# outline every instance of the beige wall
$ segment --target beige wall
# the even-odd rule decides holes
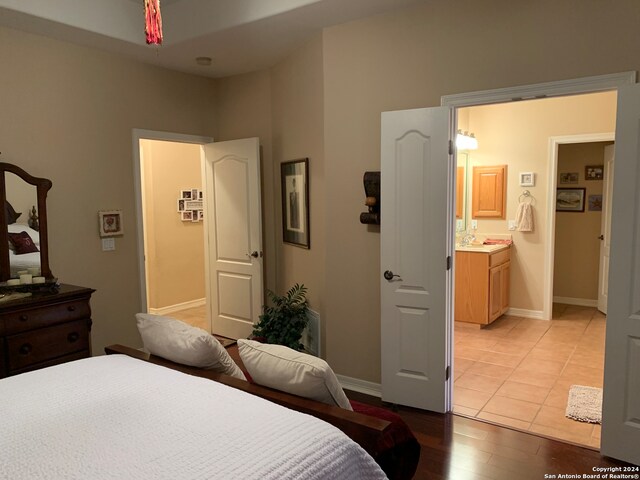
[[[604,148],[613,142],[594,142],[590,143],[559,145],[557,174],[564,172],[577,172],[579,176],[578,184],[558,184],[559,188],[566,187],[574,188],[581,187],[585,188],[585,212],[556,212],[554,279],[553,290],[554,297],[562,297],[576,299],[597,300],[598,288],[600,240],[602,211],[589,211],[588,199],[590,195],[603,194],[603,180],[585,180],[585,166],[590,165],[604,165]]]
[[[544,295],[548,287],[544,285],[545,254],[549,225],[547,200],[551,192],[555,192],[555,185],[549,184],[549,137],[593,133],[607,133],[615,131],[616,95],[614,92],[510,103],[468,108],[469,128],[478,137],[479,149],[469,153],[469,183],[471,178],[473,165],[507,165],[506,219],[478,219],[478,234],[512,234],[514,243],[512,250],[510,307],[540,313],[543,309]],[[534,199],[534,232],[508,231],[508,219],[515,219],[520,195],[525,190],[529,190]],[[534,187],[520,187],[519,182],[519,172],[534,172],[536,179]],[[471,204],[467,201],[467,216],[471,219]],[[473,188],[471,182],[469,188],[469,199]]]
[[[37,211],[37,191],[36,187],[27,183],[16,175],[10,172],[6,172],[5,176],[6,198],[16,212],[21,214],[15,223],[27,224],[32,207],[35,206]]]
[[[200,145],[151,140],[141,140],[141,165],[144,187],[143,191],[145,242],[147,269],[147,301],[149,309],[159,309],[205,298],[205,274],[203,222],[182,222],[176,204],[181,190],[202,189],[201,150]]]
[[[331,223],[326,232],[325,295],[327,360],[338,373],[376,382],[380,381],[380,235],[359,224],[357,218],[362,205],[361,177],[365,170],[380,170],[380,115],[381,111],[439,105],[442,95],[640,69],[640,38],[633,33],[640,9],[640,4],[633,0],[622,0],[617,2],[544,0],[535,2],[490,1],[486,2],[434,0],[418,7],[324,29],[325,183],[328,187],[326,207]],[[531,307],[533,298],[524,298]]]
[[[100,51],[0,27],[0,141],[3,161],[17,164],[33,175],[51,179],[53,184],[48,196],[50,263],[53,272],[62,282],[96,288],[91,304],[93,317],[92,340],[94,353],[99,354],[107,343],[123,343],[136,347],[141,345],[135,326],[134,314],[141,310],[134,194],[132,128],[138,128],[201,135],[213,134],[215,85],[213,81],[149,66]],[[122,209],[124,222],[124,236],[115,238],[116,251],[102,252],[98,231],[98,210]]]

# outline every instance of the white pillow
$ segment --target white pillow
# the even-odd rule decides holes
[[[145,348],[150,353],[181,364],[209,369],[226,374],[239,379],[246,380],[243,373],[235,363],[226,350],[215,337],[204,330],[187,324],[174,318],[150,314],[136,313],[137,326]]]
[[[35,230],[24,224],[15,223],[8,225],[8,233],[17,233],[26,232],[32,240],[34,244],[38,247],[40,246],[40,239],[39,232]]]
[[[250,340],[239,339],[238,343],[240,356],[249,374],[257,384],[318,401],[331,405],[335,405],[348,410],[353,410],[334,373],[326,361],[308,354],[302,353],[281,345],[265,344]]]

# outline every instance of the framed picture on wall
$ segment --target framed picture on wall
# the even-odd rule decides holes
[[[603,180],[604,166],[602,165],[594,165],[590,166],[585,166],[585,180]]]
[[[110,210],[108,211],[99,211],[99,221],[100,237],[106,237],[123,235],[122,210]]]
[[[531,172],[520,172],[519,177],[519,185],[522,186],[526,186],[531,187],[535,186],[535,173]]]
[[[565,172],[559,174],[559,183],[562,184],[577,184],[579,179],[579,173],[577,172]]]
[[[585,208],[585,188],[558,188],[556,196],[556,212],[584,212]]]
[[[602,211],[602,195],[600,194],[597,194],[593,195],[589,195],[588,198],[588,210],[591,211]]]
[[[283,242],[304,248],[310,249],[309,220],[309,193],[308,170],[308,158],[305,158],[281,163],[281,179],[282,213]]]

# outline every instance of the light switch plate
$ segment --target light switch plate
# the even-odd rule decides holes
[[[516,230],[516,224],[515,220],[509,220],[508,223],[508,230],[512,231]]]
[[[102,241],[102,251],[113,251],[116,249],[115,246],[115,239],[112,237],[108,238],[103,238]]]

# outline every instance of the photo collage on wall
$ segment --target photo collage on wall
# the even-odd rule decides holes
[[[186,189],[180,190],[179,196],[177,202],[177,211],[180,215],[183,222],[192,222],[194,223],[203,221],[204,217],[203,203],[204,205],[203,193],[201,190],[195,188],[191,189]]]

